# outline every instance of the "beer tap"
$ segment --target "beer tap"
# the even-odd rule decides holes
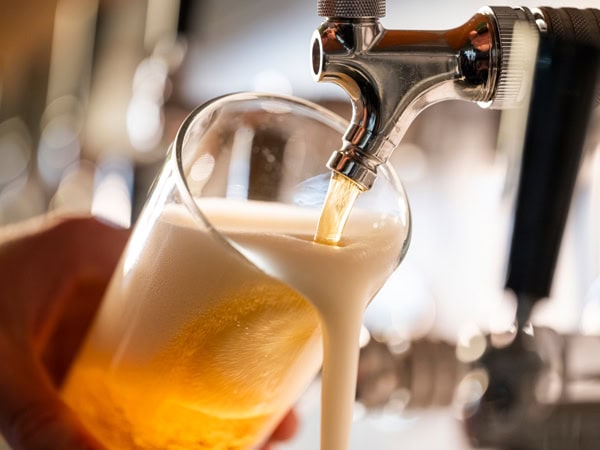
[[[352,102],[353,110],[351,123],[344,136],[340,149],[334,152],[328,162],[329,168],[348,177],[365,189],[369,189],[375,180],[378,166],[388,160],[414,118],[427,107],[443,100],[458,99],[475,102],[486,107],[502,109],[519,105],[525,98],[530,76],[525,67],[535,55],[525,51],[524,36],[554,35],[584,41],[592,41],[600,36],[600,11],[589,10],[541,8],[537,9],[504,7],[496,6],[483,8],[464,24],[456,28],[444,31],[386,30],[379,19],[385,15],[385,0],[318,0],[318,14],[326,19],[312,36],[312,73],[317,81],[333,82],[344,88]],[[524,33],[515,34],[516,22],[523,23]]]

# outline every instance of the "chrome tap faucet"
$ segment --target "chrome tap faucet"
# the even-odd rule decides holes
[[[312,69],[315,80],[337,83],[349,94],[353,107],[352,121],[344,136],[341,148],[333,153],[327,164],[329,168],[348,177],[365,189],[369,189],[376,177],[377,166],[386,161],[399,143],[413,119],[427,107],[443,100],[458,99],[475,102],[485,107],[504,108],[514,106],[523,100],[529,84],[527,67],[536,54],[525,50],[522,34],[515,34],[515,23],[524,23],[525,34],[535,38],[541,33],[572,34],[578,37],[596,34],[600,26],[598,11],[573,9],[488,7],[482,9],[463,25],[446,31],[386,30],[378,20],[385,15],[385,0],[318,0],[318,14],[326,18],[312,37]]]

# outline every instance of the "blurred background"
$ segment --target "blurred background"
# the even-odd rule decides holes
[[[183,118],[202,102],[229,92],[253,90],[292,94],[317,102],[349,118],[350,102],[340,87],[313,82],[309,62],[309,40],[318,23],[315,0],[178,0],[1,0],[0,5],[0,226],[53,210],[96,213],[126,226],[134,222],[150,185]],[[456,342],[476,330],[505,326],[513,310],[503,291],[511,212],[515,193],[515,166],[519,147],[502,140],[502,118],[499,112],[460,102],[446,102],[428,109],[414,122],[392,161],[407,189],[413,213],[413,242],[407,259],[368,310],[366,324],[372,335],[399,344],[429,335]],[[535,322],[565,332],[600,332],[600,162],[596,136],[590,134],[560,258],[552,295],[535,313]],[[354,449],[364,449],[375,435],[380,449],[468,449],[451,410],[371,413],[357,407],[357,422],[352,440]],[[388,0],[388,12],[382,23],[389,29],[442,29],[455,27],[470,18],[483,4],[478,1],[421,0],[417,1]],[[318,387],[309,390],[298,407],[304,420],[300,435],[283,449],[316,449],[318,445]],[[598,7],[596,0],[545,0],[544,6]],[[540,6],[538,2],[505,0],[488,4],[512,6]]]

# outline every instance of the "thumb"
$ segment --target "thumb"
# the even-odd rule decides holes
[[[102,446],[86,431],[72,412],[63,402],[40,366],[29,352],[17,354],[15,350],[3,343],[0,335],[0,360],[7,362],[0,369],[0,430],[11,447],[16,450],[101,450]]]

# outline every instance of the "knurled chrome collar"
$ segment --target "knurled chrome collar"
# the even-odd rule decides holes
[[[492,99],[488,107],[495,109],[503,109],[517,106],[525,97],[530,86],[534,61],[536,57],[539,29],[534,16],[528,8],[516,8],[496,6],[486,8],[483,12],[493,15],[496,24],[497,32],[497,53],[496,57],[498,72],[495,91]]]
[[[324,17],[353,18],[380,18],[385,16],[386,10],[386,0],[318,0],[317,12],[319,16]]]

